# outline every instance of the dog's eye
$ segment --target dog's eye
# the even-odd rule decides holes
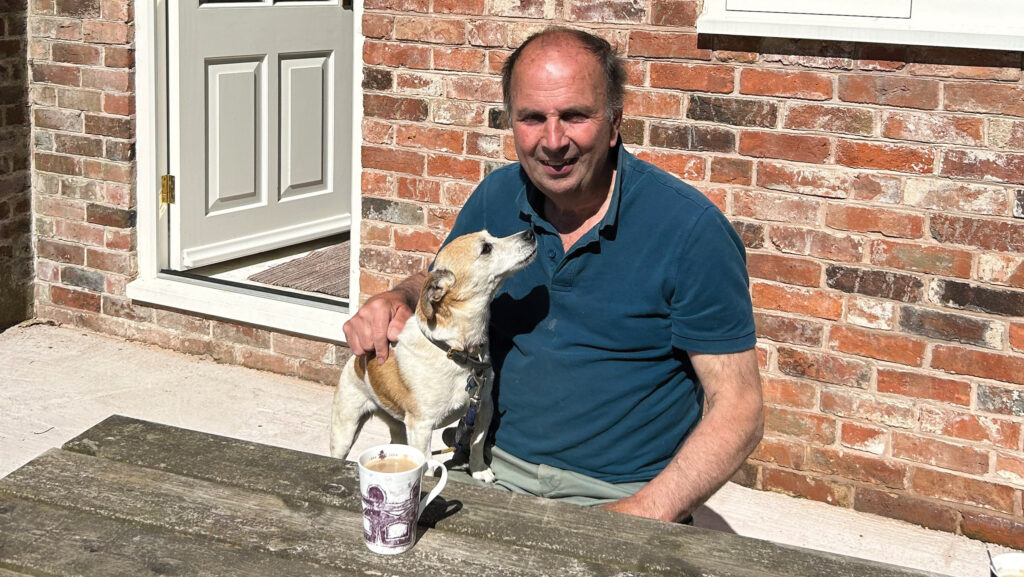
[[[492,244],[488,242],[484,242],[481,247],[481,255],[486,255],[491,253],[493,246]]]

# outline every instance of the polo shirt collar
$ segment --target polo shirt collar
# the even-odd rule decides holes
[[[607,212],[594,230],[601,232],[613,232],[617,223],[625,172],[628,167],[629,161],[633,157],[622,145],[621,136],[610,153],[616,157],[616,171],[615,182],[612,189],[612,195]],[[538,226],[552,233],[558,233],[540,214],[543,203],[544,197],[534,186],[524,171],[520,168],[522,181],[524,185],[517,194],[516,202],[522,215]],[[590,237],[594,231],[588,231],[584,238]]]

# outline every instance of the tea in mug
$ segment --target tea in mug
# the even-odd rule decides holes
[[[376,472],[387,473],[398,473],[408,471],[417,468],[419,465],[414,461],[404,456],[395,456],[382,459],[377,459],[367,462],[364,466],[368,469]]]

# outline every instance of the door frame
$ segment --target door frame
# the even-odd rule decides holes
[[[250,324],[335,342],[345,342],[341,326],[349,318],[352,307],[231,286],[163,273],[169,266],[168,207],[159,202],[160,180],[167,170],[168,134],[167,46],[168,36],[167,3],[180,0],[135,0],[136,90],[136,180],[138,277],[127,285],[126,293],[131,300],[182,310],[187,312]],[[350,299],[355,302],[359,294],[359,260],[361,205],[361,174],[362,62],[362,2],[353,1],[352,55],[354,59],[351,82],[352,122],[350,179],[352,226],[350,233]]]

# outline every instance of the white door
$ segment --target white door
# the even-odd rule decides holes
[[[170,2],[168,64],[170,173],[176,178],[176,199],[170,210],[170,265],[175,271],[201,266],[346,231],[351,225],[350,169],[351,91],[346,84],[352,77],[353,13],[335,0],[263,0],[251,1],[177,0]]]

